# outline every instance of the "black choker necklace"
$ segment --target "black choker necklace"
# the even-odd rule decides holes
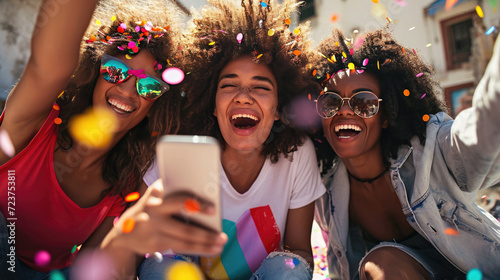
[[[390,166],[387,166],[380,174],[373,178],[367,179],[361,179],[356,177],[347,171],[350,177],[351,177],[357,181],[363,183],[371,183],[376,180],[383,176],[389,169]]]

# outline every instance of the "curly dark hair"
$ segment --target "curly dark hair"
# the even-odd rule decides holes
[[[296,10],[297,4],[291,0],[286,0],[281,4],[271,0],[265,7],[262,1],[244,0],[239,4],[235,1],[221,0],[208,0],[209,4],[200,12],[193,11],[192,28],[187,36],[188,46],[186,50],[191,62],[190,67],[192,71],[188,90],[189,114],[185,127],[187,133],[209,135],[216,137],[225,146],[214,112],[218,77],[223,69],[230,61],[245,55],[250,55],[256,63],[262,63],[269,66],[278,84],[278,111],[281,119],[275,122],[270,134],[264,144],[262,154],[271,158],[272,162],[276,162],[282,153],[285,158],[305,141],[305,134],[295,126],[290,116],[285,109],[294,99],[300,97],[311,88],[311,81],[305,77],[304,73],[312,52],[311,42],[308,38],[309,30],[308,23],[299,25],[293,31],[289,29],[290,21],[290,13]],[[238,34],[242,34],[241,43],[237,39]]]
[[[442,111],[447,113],[447,108],[442,99],[442,89],[437,81],[433,78],[434,70],[413,49],[405,47],[397,43],[389,26],[360,35],[353,43],[346,39],[340,30],[334,29],[332,35],[320,43],[317,48],[318,54],[314,63],[316,72],[315,80],[323,86],[326,81],[338,71],[348,69],[349,63],[353,63],[355,69],[369,72],[378,78],[380,85],[382,103],[381,112],[389,124],[388,129],[383,129],[381,137],[382,152],[387,165],[390,158],[396,158],[399,145],[409,145],[411,137],[418,136],[423,145],[425,140],[426,123],[422,117],[426,114],[434,114]],[[336,156],[327,141],[315,141],[319,160],[323,162],[322,170],[323,174]],[[405,90],[409,90],[409,96],[404,95]],[[315,137],[319,137],[324,133],[320,132]]]
[[[174,64],[179,67],[180,60],[176,56],[180,35],[180,29],[176,24],[176,8],[161,1],[108,1],[101,1],[96,10],[81,47],[79,63],[63,94],[57,101],[61,109],[60,117],[62,121],[58,129],[58,148],[65,149],[72,148],[73,140],[69,132],[68,123],[72,117],[83,112],[92,105],[93,90],[100,75],[100,67],[102,54],[116,55],[120,54],[133,56],[142,50],[146,50],[153,54],[158,63],[162,65],[163,70],[170,64]],[[103,164],[102,170],[102,177],[111,187],[102,194],[115,194],[124,195],[129,192],[137,190],[141,184],[143,176],[151,164],[154,157],[156,141],[162,134],[175,133],[179,129],[180,121],[180,112],[183,100],[178,91],[177,87],[171,86],[170,90],[157,99],[145,119],[127,133],[109,152]],[[126,47],[129,41],[135,41],[138,45],[139,49],[135,51]],[[141,20],[148,20],[155,25],[150,31],[143,29],[147,23]],[[122,23],[126,25],[125,31],[120,27]],[[137,25],[141,30],[134,32]],[[110,20],[114,14],[116,19]],[[95,24],[98,20],[102,24]]]

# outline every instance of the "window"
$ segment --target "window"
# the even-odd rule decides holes
[[[471,55],[472,41],[471,34],[471,30],[473,27],[473,23],[472,18],[475,14],[472,12],[442,21],[441,24],[445,49],[447,68],[448,70],[453,69],[460,68],[463,63],[467,63]]]
[[[314,0],[305,0],[303,5],[300,7],[300,11],[299,20],[301,22],[306,20],[316,15],[315,9],[315,5]]]

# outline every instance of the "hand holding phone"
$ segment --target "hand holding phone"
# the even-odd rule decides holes
[[[157,153],[159,174],[163,182],[165,197],[183,194],[188,194],[193,198],[187,200],[181,215],[176,218],[216,232],[222,232],[222,225],[220,207],[220,148],[218,142],[215,138],[207,136],[165,135],[160,138],[157,145]],[[206,202],[212,204],[215,208],[215,215],[210,215],[200,213],[196,211],[196,203],[203,203]]]

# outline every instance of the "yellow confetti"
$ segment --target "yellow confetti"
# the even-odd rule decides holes
[[[96,20],[96,24],[99,25],[101,25],[101,21],[100,20]]]
[[[114,14],[111,18],[112,21],[116,21],[116,17]]]
[[[380,70],[380,64],[378,60],[377,63],[377,69]]]
[[[175,280],[201,280],[205,279],[201,271],[197,265],[192,263],[186,262],[177,262],[170,266],[170,268],[166,274],[166,279]]]
[[[424,122],[426,122],[430,119],[429,115],[425,114],[422,118]]]
[[[124,56],[128,59],[129,59],[133,58],[128,54],[127,54]]]
[[[209,45],[214,45],[216,43],[214,42],[210,42]]]
[[[69,127],[69,132],[75,140],[83,144],[91,147],[102,148],[110,144],[116,125],[116,116],[108,110],[103,108],[94,108],[88,110],[82,114],[75,116],[70,120]]]
[[[256,58],[259,59],[261,57],[262,57],[263,54],[259,54]]]
[[[431,45],[433,44],[429,43],[425,45],[427,46],[425,47],[428,47],[433,46]]]
[[[376,4],[379,3],[379,0],[372,0],[372,2]]]
[[[483,18],[484,16],[484,14],[482,9],[479,5],[477,6],[476,7],[476,11],[479,17]]]
[[[273,29],[269,29],[268,32],[268,36],[273,36],[275,34],[275,30]]]
[[[299,28],[295,28],[294,30],[294,34],[298,35],[299,33],[300,35],[300,29]]]
[[[64,93],[64,91],[63,91],[59,94],[58,98],[60,98]]]
[[[133,192],[129,194],[125,197],[125,201],[127,202],[130,202],[138,200],[140,196],[139,192]]]
[[[345,52],[342,52],[342,56],[346,58],[347,58],[347,56]]]
[[[353,64],[352,62],[348,64],[348,68],[351,70],[354,70],[355,68],[354,62]]]
[[[339,46],[339,42],[335,42],[335,46]]]
[[[335,55],[332,55],[331,59],[333,62],[337,62],[336,59]]]

